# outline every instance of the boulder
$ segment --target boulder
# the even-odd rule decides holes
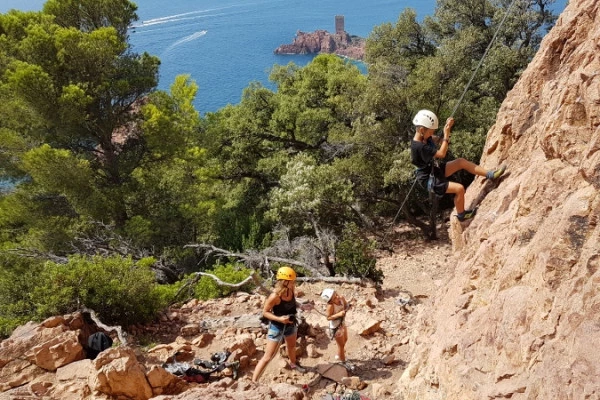
[[[95,369],[95,373],[89,378],[89,385],[92,390],[111,396],[117,397],[120,396],[135,400],[146,400],[152,397],[152,389],[146,377],[144,367],[137,361],[135,353],[131,348],[122,346],[118,348],[112,348],[101,353],[92,363]]]

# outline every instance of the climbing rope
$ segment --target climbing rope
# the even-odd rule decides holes
[[[406,203],[412,190],[414,187],[417,181],[417,179],[415,178],[408,192],[406,197],[401,205],[398,210],[393,220],[391,225],[393,226],[402,209]]]
[[[506,12],[496,30],[477,66],[476,67],[462,93],[451,114],[451,118],[454,116],[459,106],[462,102],[466,94],[476,75],[499,33],[516,0],[512,0]],[[405,199],[401,205],[392,222],[391,226],[395,225],[396,220],[407,201],[415,185],[417,179],[416,177],[408,192]]]
[[[500,31],[516,0],[512,0],[505,14],[488,45],[475,70],[474,71],[463,92],[455,106],[450,116],[453,117],[458,108],[462,101],[472,82],[488,53],[497,36]]]

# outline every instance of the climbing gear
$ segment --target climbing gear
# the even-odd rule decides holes
[[[322,400],[369,400],[369,398],[360,394],[360,392],[356,390],[352,390],[342,394],[334,393],[326,393]]]
[[[341,324],[334,328],[329,327],[327,328],[327,332],[329,340],[333,340],[335,337],[338,331],[343,325]]]
[[[429,129],[438,129],[438,119],[436,115],[432,111],[426,110],[419,110],[413,119],[413,125],[418,126],[422,126]]]
[[[464,221],[472,218],[476,215],[477,209],[474,209],[470,210],[466,210],[461,213],[456,214],[457,219],[462,222]]]
[[[321,295],[321,298],[328,303],[330,302],[335,292],[334,289],[329,288],[325,288],[327,289],[324,289]]]
[[[436,187],[440,181],[435,175],[436,168],[439,170],[446,167],[440,166],[439,160],[432,160],[431,164],[431,168],[429,176],[427,180],[426,188],[429,193],[438,197],[438,198],[442,198],[443,194],[436,193]],[[415,171],[415,175],[416,173],[418,171]]]
[[[339,327],[333,328],[329,328],[328,326],[327,330],[327,334],[330,341],[334,339],[336,334]]]
[[[342,361],[338,363],[348,370],[352,372],[355,371],[356,367],[351,363],[347,361]]]
[[[492,180],[497,179],[503,175],[506,170],[506,165],[502,165],[502,166],[495,170],[491,170],[487,172],[486,177],[488,179]]]
[[[232,371],[232,376],[234,380],[238,378],[239,361],[229,362],[225,362],[231,353],[228,351],[225,351],[212,354],[210,360],[205,360],[195,359],[194,362],[195,367],[185,362],[176,362],[176,352],[173,356],[173,362],[163,364],[163,368],[167,371],[175,375],[180,377],[189,382],[203,383],[208,382],[211,374],[215,372],[220,372],[229,367]]]
[[[180,377],[189,382],[203,383],[209,381],[210,372],[205,372],[195,368],[187,363],[179,362],[175,362],[168,364],[163,364],[163,368],[168,372]]]
[[[408,192],[406,197],[401,205],[398,210],[393,220],[391,225],[394,225],[400,213],[407,201],[409,197],[409,196],[418,180],[419,179],[415,178]]]
[[[429,177],[427,181],[427,191],[430,193],[435,194],[436,176],[435,178],[434,172],[434,168],[433,165],[429,176]]]
[[[277,272],[276,277],[277,280],[286,280],[291,281],[296,280],[296,275],[295,271],[291,268],[287,266],[283,266],[285,267],[280,267]]]

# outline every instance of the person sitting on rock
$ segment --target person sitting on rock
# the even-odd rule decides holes
[[[285,266],[278,269],[276,276],[277,281],[273,290],[264,303],[262,315],[269,320],[265,353],[256,366],[253,374],[252,381],[257,382],[268,364],[275,355],[283,340],[285,340],[289,361],[290,369],[303,373],[305,369],[297,364],[296,357],[297,321],[296,317],[297,309],[295,290],[296,273],[292,268]],[[300,309],[309,309],[313,307],[309,304],[303,304]]]
[[[505,173],[506,169],[504,165],[494,170],[487,171],[483,168],[463,158],[459,158],[448,162],[438,161],[445,158],[449,147],[451,132],[455,120],[451,117],[447,119],[443,131],[444,136],[438,149],[440,138],[434,135],[438,125],[438,117],[430,110],[421,110],[413,117],[413,124],[416,130],[411,145],[411,161],[417,167],[416,174],[417,181],[424,187],[428,187],[428,182],[433,169],[434,181],[430,183],[432,191],[439,196],[446,194],[454,194],[454,204],[457,212],[456,216],[460,222],[473,218],[476,213],[476,209],[465,210],[464,201],[465,189],[462,184],[450,181],[448,177],[461,170],[465,170],[471,174],[485,177],[489,179],[497,179]]]
[[[348,303],[345,298],[332,288],[325,288],[321,294],[321,298],[327,302],[326,312],[326,316],[329,323],[330,337],[335,339],[337,346],[337,354],[335,357],[336,360],[349,369],[354,369],[354,367],[346,361],[345,348],[348,338],[347,328],[344,322],[345,318],[346,312],[349,307]]]

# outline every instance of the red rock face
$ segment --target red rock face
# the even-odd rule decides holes
[[[280,46],[275,50],[275,54],[317,54],[321,53],[334,54],[360,60],[364,59],[365,47],[365,40],[361,38],[351,36],[346,32],[338,34],[332,34],[324,30],[318,30],[309,33],[298,31],[292,44],[285,44]]]
[[[405,399],[486,399],[490,398],[535,399],[574,399],[593,398],[600,395],[600,368],[597,361],[600,347],[600,325],[598,321],[600,306],[600,229],[597,224],[600,206],[600,2],[593,0],[572,0],[552,31],[546,36],[538,53],[503,103],[494,126],[490,129],[481,164],[488,169],[506,163],[510,172],[496,185],[479,178],[467,190],[466,205],[480,205],[477,217],[467,226],[453,222],[449,232],[453,242],[456,269],[454,279],[448,282],[444,294],[421,320],[413,335],[420,340],[414,344],[414,355],[398,385]]]

